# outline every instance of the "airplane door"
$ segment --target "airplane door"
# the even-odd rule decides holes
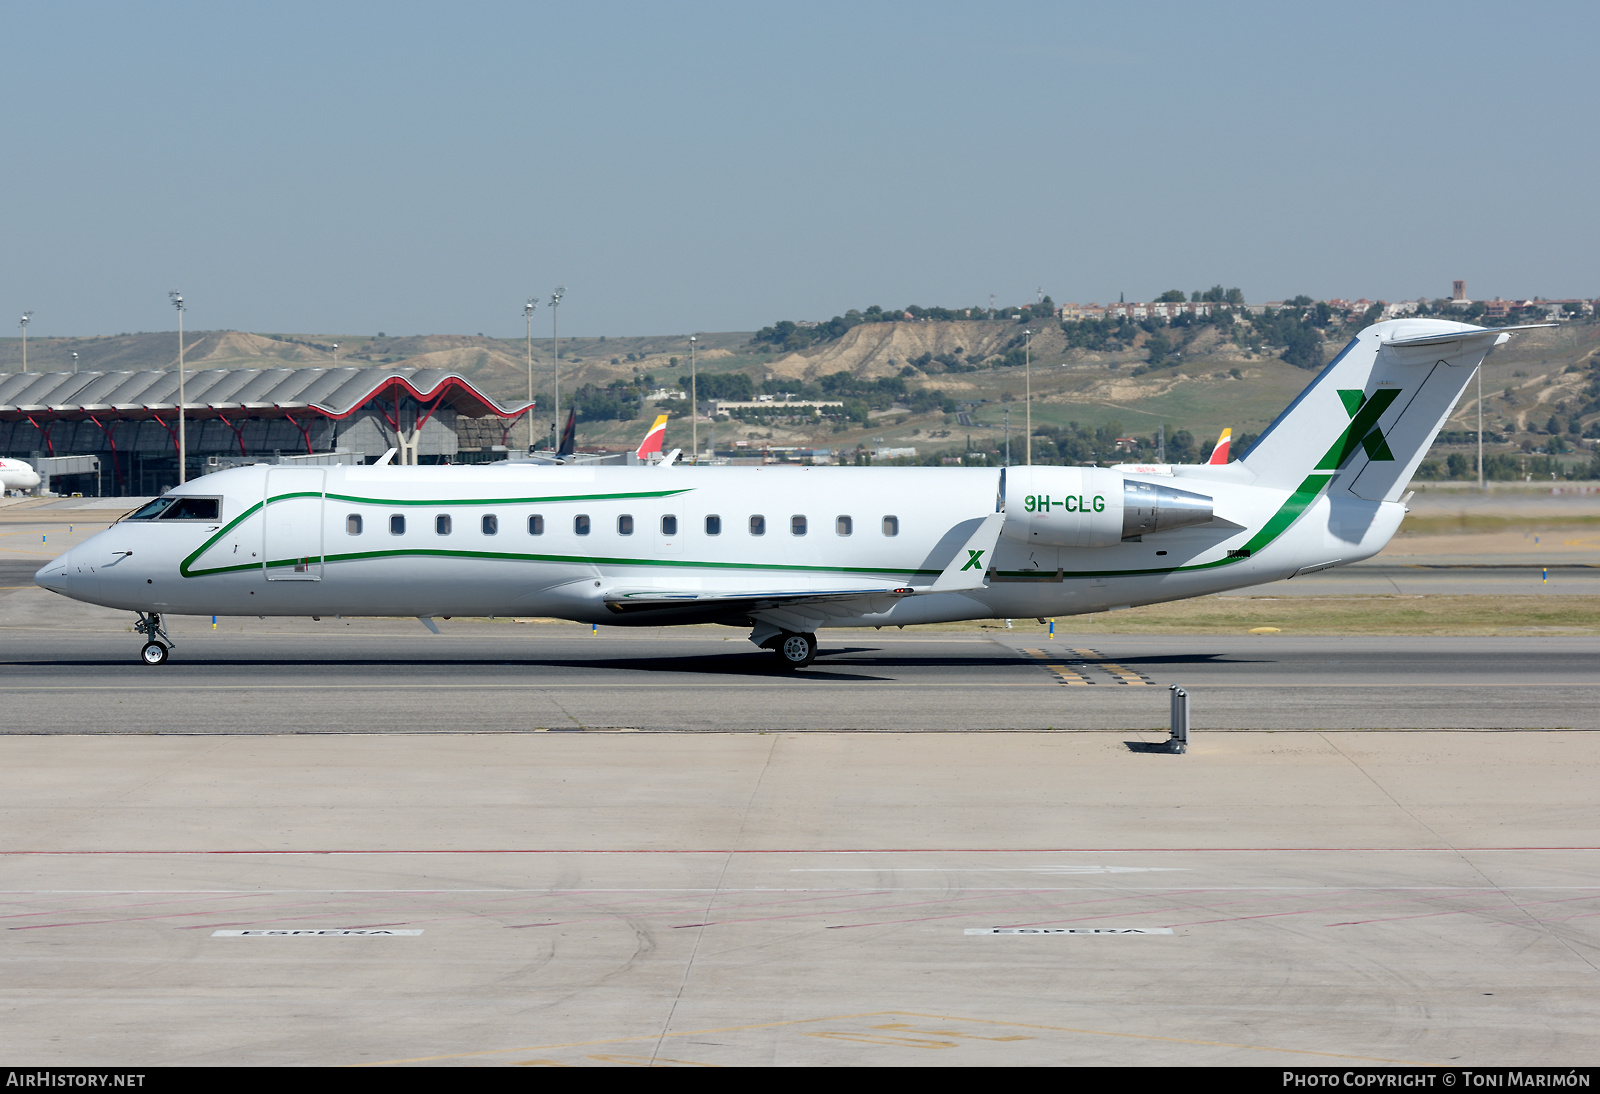
[[[322,578],[323,555],[325,471],[320,468],[273,468],[268,469],[265,488],[263,561],[266,581],[318,581]]]

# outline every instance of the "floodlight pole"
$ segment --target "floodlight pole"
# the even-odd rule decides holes
[[[185,386],[183,314],[185,307],[182,295],[177,291],[170,291],[169,297],[178,314],[178,349],[179,383],[177,414],[178,420],[178,463],[179,485],[186,483]]]
[[[691,335],[689,338],[691,350],[691,437],[692,462],[698,463],[697,425],[698,417],[696,353],[697,343],[697,336]]]
[[[535,427],[534,416],[534,381],[531,342],[531,319],[537,304],[535,298],[529,298],[525,305],[527,370],[528,390],[528,453],[533,451],[535,441],[534,432]]]
[[[27,370],[26,353],[26,338],[27,326],[32,314],[32,310],[23,312],[20,320],[21,334],[22,358],[22,367],[21,371],[25,373]]]
[[[1025,447],[1027,455],[1026,465],[1031,467],[1032,446],[1031,421],[1031,339],[1034,332],[1029,329],[1024,331],[1026,336],[1025,353]]]
[[[1482,377],[1483,365],[1481,361],[1477,369],[1477,414],[1478,418],[1477,439],[1477,458],[1478,484],[1481,492],[1485,490],[1483,450],[1483,414]]]
[[[337,368],[337,352],[339,348],[339,343],[332,343],[333,357],[333,366]]]
[[[550,305],[552,312],[552,337],[554,353],[553,369],[554,385],[554,420],[553,424],[554,436],[553,451],[558,454],[561,446],[562,424],[560,419],[559,384],[559,362],[560,358],[558,328],[558,312],[559,304],[566,290],[565,286],[558,286],[551,296]]]

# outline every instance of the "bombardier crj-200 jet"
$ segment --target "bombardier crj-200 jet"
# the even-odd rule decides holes
[[[750,628],[750,639],[796,669],[812,662],[819,627],[883,627],[1001,617],[1064,616],[1204,595],[1289,578],[1369,558],[1389,541],[1406,513],[1402,492],[1484,357],[1511,334],[1450,321],[1400,318],[1363,329],[1239,459],[1223,465],[1173,465],[1163,474],[1090,467],[931,468],[599,467],[515,463],[485,466],[242,467],[205,476],[173,490],[38,570],[37,584],[72,598],[137,613],[145,662],[163,664],[172,643],[162,621],[168,614],[417,616],[546,616],[611,625],[714,623]]]

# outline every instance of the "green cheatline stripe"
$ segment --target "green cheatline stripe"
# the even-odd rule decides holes
[[[1378,390],[1360,406],[1349,425],[1315,467],[1317,471],[1334,471],[1341,467],[1362,443],[1383,413],[1401,393],[1400,389],[1384,388]],[[1340,392],[1342,398],[1346,393]]]
[[[1246,544],[1244,549],[1253,554],[1269,544],[1298,519],[1302,512],[1317,498],[1333,476],[1329,474],[1312,473],[1300,484],[1285,503]]]
[[[395,549],[380,551],[348,553],[322,556],[325,563],[392,557],[436,557],[525,562],[551,562],[586,565],[610,565],[710,569],[937,577],[942,571],[934,569],[799,565],[764,563],[727,563],[669,559],[636,558],[433,549]],[[1246,545],[1244,550],[1253,555],[1266,547],[1292,525],[1332,479],[1332,474],[1313,473],[1307,477]],[[187,578],[262,569],[261,562],[196,570],[191,567],[198,557],[263,506],[256,502],[181,562],[180,575]],[[1144,576],[1197,571],[1231,565],[1244,560],[1243,554],[1192,565],[1150,568],[1071,572],[1070,577]],[[266,568],[292,566],[306,560],[302,557],[266,561]],[[1004,577],[1036,576],[1036,571],[998,571]]]
[[[460,550],[417,548],[331,554],[319,557],[326,563],[402,557],[449,558],[518,562],[547,562],[583,565],[604,565],[711,569],[724,570],[763,570],[816,573],[839,573],[896,576],[938,576],[941,570],[933,569],[711,562],[686,560]],[[184,568],[183,575],[187,577],[209,576],[223,573],[262,569],[262,563],[254,563],[196,570]],[[267,568],[286,567],[318,560],[318,556],[267,560]]]
[[[693,488],[679,488],[669,490],[637,492],[567,495],[493,499],[467,499],[406,501],[394,499],[365,498],[355,496],[306,491],[273,496],[268,500],[268,504],[295,498],[325,498],[383,506],[425,506],[553,503],[562,501],[617,500],[668,497],[688,492]],[[257,563],[195,571],[190,568],[196,559],[243,521],[263,507],[263,503],[254,503],[180,563],[180,575],[187,577],[244,570],[255,568]]]
[[[395,507],[408,506],[458,506],[514,505],[552,503],[569,501],[646,499],[668,497],[687,492],[693,488],[680,488],[671,490],[520,497],[479,499],[473,498],[409,500],[384,498],[374,498],[313,491],[304,491],[273,495],[269,500],[269,504],[297,498],[322,498],[370,505]]]

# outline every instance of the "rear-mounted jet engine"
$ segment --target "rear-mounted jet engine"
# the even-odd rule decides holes
[[[1009,468],[1002,474],[1001,499],[1005,516],[1001,534],[1013,539],[1040,545],[1089,548],[1112,546],[1127,539],[1212,522],[1214,501],[1208,496],[1131,478],[1105,468],[1047,467]]]

